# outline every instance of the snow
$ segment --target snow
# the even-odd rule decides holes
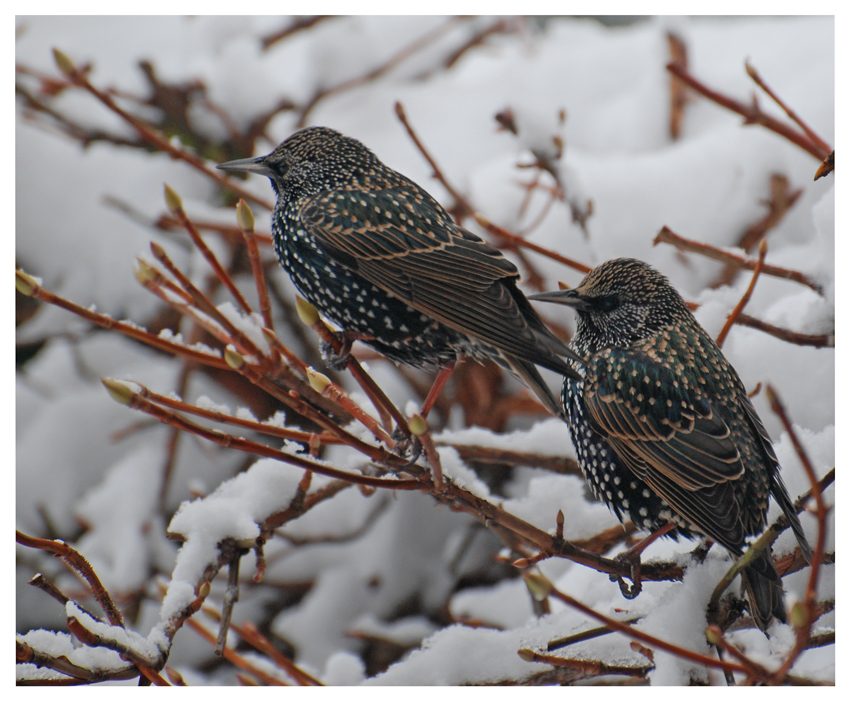
[[[209,98],[239,130],[286,98],[302,105],[318,92],[360,77],[432,32],[440,35],[375,79],[319,101],[306,122],[331,126],[364,142],[385,161],[449,205],[449,197],[394,115],[396,100],[449,180],[493,223],[521,232],[535,222],[549,198],[537,191],[523,210],[533,150],[552,157],[555,135],[564,141],[558,168],[570,204],[594,206],[584,234],[564,203],[555,203],[528,240],[593,266],[613,257],[637,256],[663,271],[687,300],[700,304],[695,317],[715,337],[751,280],[744,272],[729,286],[708,290],[721,265],[652,241],[664,224],[683,237],[732,249],[745,229],[766,214],[770,175],[781,172],[802,195],[769,237],[768,263],[799,270],[823,286],[824,295],[789,280],[761,277],[746,313],[803,334],[834,334],[836,311],[835,175],[812,182],[818,161],[778,136],[696,96],[687,104],[681,139],[668,137],[667,30],[675,30],[687,44],[691,71],[707,85],[746,103],[757,90],[744,71],[745,59],[829,143],[835,142],[835,23],[832,17],[654,17],[621,28],[606,28],[588,17],[526,22],[519,31],[493,35],[444,71],[446,57],[495,19],[368,15],[327,20],[263,51],[257,39],[286,26],[280,17],[16,17],[16,62],[56,79],[51,47],[61,48],[79,67],[90,61],[93,84],[141,96],[149,90],[137,63],[149,59],[163,82],[203,81]],[[304,472],[276,460],[255,460],[183,434],[170,454],[173,429],[113,403],[98,379],[124,379],[224,414],[303,430],[292,411],[246,405],[244,389],[195,371],[183,386],[184,364],[114,333],[97,331],[64,310],[46,304],[17,330],[17,343],[46,342],[16,374],[16,526],[28,534],[62,538],[85,555],[115,598],[141,599],[141,616],[123,632],[87,618],[72,601],[66,609],[92,629],[152,654],[166,646],[162,626],[198,597],[197,584],[226,536],[249,546],[259,534],[259,522],[291,504]],[[329,685],[457,685],[523,680],[548,668],[516,654],[599,624],[552,599],[550,614],[537,618],[523,580],[495,559],[506,543],[475,520],[416,492],[365,492],[351,486],[287,523],[265,544],[266,585],[252,585],[254,555],[245,557],[234,620],[266,621],[271,634],[293,646],[295,662]],[[156,241],[201,290],[212,271],[182,232],[159,230],[165,181],[180,195],[190,218],[236,225],[214,182],[168,156],[96,141],[83,148],[46,119],[32,119],[17,102],[15,261],[55,294],[144,328],[155,328],[160,303],[132,278],[136,257],[150,260],[149,242]],[[471,492],[552,534],[561,509],[566,539],[583,540],[619,523],[603,505],[589,500],[581,478],[520,466],[497,488],[447,444],[472,445],[550,456],[575,457],[566,426],[556,418],[511,422],[505,434],[465,427],[457,409],[442,430],[432,424],[445,474]],[[643,559],[673,559],[688,565],[684,582],[646,582],[639,598],[627,602],[606,575],[555,557],[537,566],[558,588],[608,616],[641,616],[640,630],[706,653],[702,610],[731,560],[716,546],[699,566],[687,559],[694,543],[663,540],[652,544]],[[835,349],[796,346],[740,324],[732,329],[723,350],[749,390],[770,382],[786,407],[819,477],[835,466]],[[21,606],[34,598],[18,592],[19,640],[85,667],[104,669],[124,665],[115,652],[81,646],[56,627],[61,605]],[[170,658],[191,684],[234,684],[233,672],[213,669],[211,649],[181,630]],[[81,125],[135,139],[133,130],[81,90],[66,90],[49,104]],[[792,497],[810,488],[790,439],[769,407],[762,391],[752,399],[772,438]],[[793,646],[792,629],[776,623],[769,639],[756,630],[737,631],[728,638],[759,663],[774,669]],[[646,664],[624,636],[611,634],[554,653],[618,664]],[[656,649],[652,685],[683,685],[695,678],[722,686],[723,677]],[[39,568],[74,599],[80,584],[47,556],[19,547],[19,587]],[[363,642],[350,632],[384,637],[410,649],[378,675],[366,671]],[[418,410],[409,386],[392,364],[369,359],[369,371],[398,407]],[[268,354],[261,316],[244,314],[223,291],[213,300],[220,312]],[[835,679],[834,645],[801,655],[792,672],[828,682]],[[189,111],[195,129],[215,141],[230,138],[226,122],[200,102]],[[293,111],[273,116],[254,154],[266,154],[297,127]],[[527,251],[549,288],[580,282],[582,274]],[[364,456],[333,446],[321,458],[340,470],[368,470]],[[161,337],[221,357],[186,327],[157,331]],[[805,596],[808,569],[784,578],[788,603]],[[539,305],[544,317],[572,330],[573,314],[566,309]],[[274,265],[265,272],[288,301],[295,290],[284,273]],[[241,186],[269,203],[273,194],[264,178],[250,177]],[[821,569],[819,598],[835,598],[835,568]],[[214,233],[203,238],[225,266],[233,249]],[[520,134],[498,130],[494,114],[511,108]],[[298,353],[300,338],[276,315],[276,334]],[[375,409],[344,372],[338,379],[368,413]],[[235,280],[250,304],[255,304],[256,289],[248,274]],[[269,231],[267,210],[252,204],[258,232]],[[793,536],[785,532],[774,545],[777,556],[793,550]],[[807,512],[800,517],[810,542],[816,539],[816,519]],[[782,121],[788,118],[761,93],[759,107]],[[45,670],[19,665],[18,679],[45,675]],[[259,655],[248,655],[259,668],[285,679]],[[220,608],[223,589],[218,579],[208,603]],[[38,80],[18,74],[18,82],[38,94]],[[333,482],[314,474],[310,494]],[[160,604],[152,572],[167,584]],[[286,441],[283,451],[304,455],[302,445]],[[468,618],[495,628],[474,628],[454,622]],[[119,95],[122,107],[152,112]],[[160,494],[167,465],[172,467],[166,494]],[[832,517],[826,550],[836,548]],[[348,428],[373,443],[367,430],[353,426]],[[830,612],[817,625],[835,626]]]

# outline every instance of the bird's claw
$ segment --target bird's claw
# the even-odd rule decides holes
[[[614,558],[615,562],[629,566],[629,578],[633,581],[630,585],[625,578],[617,574],[610,574],[610,580],[618,583],[622,596],[629,600],[635,599],[642,592],[641,565],[641,561],[640,554],[629,551],[619,554]]]
[[[414,435],[404,432],[397,427],[392,436],[395,443],[394,452],[403,457],[410,455],[409,460],[401,467],[402,471],[413,466],[421,455],[423,450],[421,441]]]
[[[336,344],[331,341],[322,340],[320,343],[320,351],[323,359],[327,367],[332,370],[337,371],[343,370],[347,366],[351,353],[352,340],[346,337],[345,333],[334,333],[333,335],[340,345],[339,351],[335,347]]]

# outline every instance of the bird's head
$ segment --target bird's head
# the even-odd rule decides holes
[[[572,306],[578,313],[577,332],[573,343],[585,353],[592,353],[604,348],[628,348],[642,340],[655,334],[659,329],[675,324],[681,319],[691,317],[690,312],[681,297],[664,276],[644,262],[633,259],[623,258],[608,261],[593,269],[576,288],[533,295],[529,299]]]
[[[233,172],[249,172],[269,177],[278,196],[284,195],[291,199],[315,195],[325,190],[344,189],[358,183],[380,164],[377,158],[368,148],[358,141],[327,127],[308,127],[293,134],[268,155],[226,162],[218,165],[218,169]]]

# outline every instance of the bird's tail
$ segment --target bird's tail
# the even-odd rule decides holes
[[[746,592],[750,603],[750,610],[754,620],[762,632],[767,629],[774,618],[786,623],[783,586],[781,578],[776,570],[771,551],[767,549],[760,554],[741,574],[743,588]]]
[[[505,355],[504,360],[513,374],[531,389],[549,411],[556,416],[563,418],[564,414],[560,403],[541,376],[534,363]]]

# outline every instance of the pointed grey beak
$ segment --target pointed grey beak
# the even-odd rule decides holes
[[[233,172],[245,172],[263,175],[271,178],[273,171],[269,166],[265,164],[266,156],[254,158],[250,158],[235,160],[219,164],[215,168]]]
[[[579,311],[586,311],[590,309],[590,305],[585,301],[575,289],[568,289],[531,295],[527,296],[529,300],[548,302],[569,306]]]

